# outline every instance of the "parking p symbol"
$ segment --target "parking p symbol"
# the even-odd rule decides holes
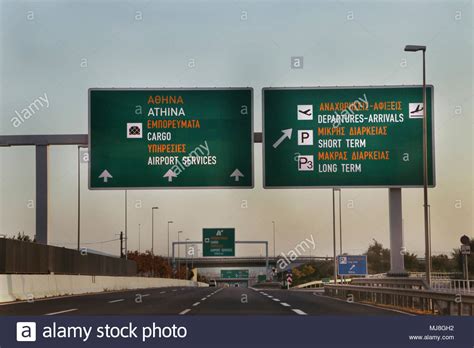
[[[298,130],[298,145],[313,145],[313,130]]]

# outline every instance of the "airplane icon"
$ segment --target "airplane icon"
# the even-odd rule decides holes
[[[297,119],[300,120],[312,120],[313,118],[313,105],[298,105],[297,108]]]
[[[422,111],[423,109],[423,107],[419,104],[418,104],[415,110],[411,111],[411,114],[417,113]]]
[[[424,108],[423,107],[423,103],[409,103],[409,118],[423,118],[423,113]]]
[[[299,110],[299,112],[304,114],[308,116],[311,116],[311,109],[306,109],[308,110]]]

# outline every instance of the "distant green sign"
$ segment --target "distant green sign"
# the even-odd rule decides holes
[[[203,256],[235,256],[235,228],[203,228]]]
[[[245,279],[249,278],[249,270],[247,269],[236,269],[232,270],[221,270],[221,278],[226,279]]]
[[[397,86],[392,87],[302,88],[267,88],[263,90],[264,118],[264,187],[269,188],[304,187],[418,187],[423,185],[423,99],[422,88],[418,86]],[[428,155],[428,174],[430,187],[435,185],[433,133],[432,129],[433,111],[433,86],[427,86]]]
[[[252,88],[216,88],[212,89],[89,89],[89,144],[90,152],[89,183],[90,189],[176,188],[227,187],[246,188],[253,187],[253,153]]]
[[[267,278],[266,275],[258,275],[257,278],[257,282],[259,283],[266,282]]]

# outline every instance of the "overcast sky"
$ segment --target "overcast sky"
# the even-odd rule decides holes
[[[87,133],[87,90],[91,87],[254,87],[254,129],[261,132],[261,88],[275,86],[396,85],[421,83],[421,55],[404,53],[404,44],[427,44],[427,82],[434,85],[436,162],[437,187],[429,191],[432,225],[432,248],[434,253],[449,252],[458,245],[460,234],[473,235],[473,98],[472,1],[83,1],[0,1],[0,134],[38,134]],[[235,227],[237,240],[272,239],[272,221],[276,221],[276,252],[287,252],[303,239],[314,237],[317,247],[311,254],[324,256],[332,253],[331,189],[289,190],[263,190],[262,185],[262,144],[254,144],[255,189],[249,190],[178,190],[128,191],[128,229],[130,249],[138,249],[138,227],[141,223],[141,249],[150,248],[151,207],[156,205],[156,252],[166,253],[167,220],[172,220],[172,239],[176,239],[176,230],[183,230],[182,239],[200,240],[202,227]],[[33,236],[35,228],[34,148],[0,148],[0,234],[11,235],[20,231]],[[50,188],[49,237],[52,244],[75,247],[77,228],[77,148],[72,145],[49,149]],[[363,253],[373,238],[389,246],[388,189],[343,189],[342,194],[344,252]],[[87,164],[81,164],[82,204],[81,221],[84,246],[114,254],[119,252],[118,242],[98,243],[114,239],[124,227],[124,192],[87,191]],[[404,240],[407,250],[422,255],[424,243],[422,189],[403,189]],[[36,99],[46,95],[49,104],[16,127],[10,119]],[[290,69],[291,56],[304,56],[304,69]],[[237,255],[261,254],[259,246],[238,250]]]

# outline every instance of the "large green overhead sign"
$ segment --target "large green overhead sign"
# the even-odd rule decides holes
[[[232,88],[222,89],[90,89],[89,94],[89,140],[90,152],[89,181],[91,189],[164,188],[198,188],[202,187],[225,188],[246,188],[253,187],[253,153],[252,88]]]
[[[224,256],[235,256],[235,228],[203,228],[203,256],[217,256],[215,257]]]
[[[423,95],[421,86],[399,86],[393,87],[303,88],[267,88],[263,90],[264,120],[264,187],[269,188],[302,187],[417,187],[423,185]],[[427,86],[428,164],[429,185],[434,187],[434,158],[432,130],[433,108],[433,86]]]

